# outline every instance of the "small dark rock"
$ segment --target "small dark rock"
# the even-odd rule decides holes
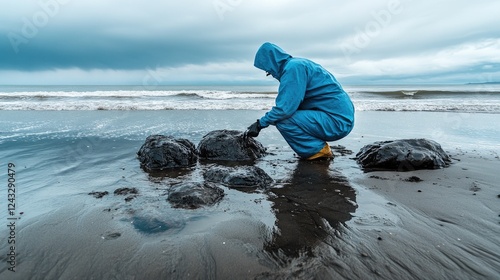
[[[212,182],[225,184],[230,187],[249,187],[268,188],[273,181],[273,180],[265,171],[258,167],[254,166],[226,167],[218,166],[214,166],[209,169],[203,174],[205,180]]]
[[[379,170],[384,170],[407,171],[422,169],[436,169],[446,167],[451,163],[451,159],[441,147],[439,144],[434,141],[425,139],[402,139],[404,140],[382,141],[376,142],[372,144],[364,146],[356,155],[356,160],[366,171]]]
[[[423,181],[422,179],[416,176],[412,176],[406,179],[404,179],[404,181],[411,182],[419,182]]]
[[[266,150],[261,143],[251,137],[244,138],[242,131],[230,130],[216,130],[211,132],[210,132],[203,137],[198,146],[198,151],[200,158],[210,160],[235,161],[249,161],[261,158],[266,155]]]
[[[127,202],[128,202],[135,198],[136,196],[137,195],[133,195],[126,197],[124,200]]]
[[[216,203],[222,199],[224,195],[224,191],[212,183],[188,182],[186,183],[181,183],[172,187],[169,191],[167,201],[173,204],[174,207],[183,208],[193,209],[198,208],[205,205],[212,205]]]
[[[117,195],[121,195],[134,194],[138,194],[138,190],[135,188],[129,188],[123,187],[125,188],[119,188],[114,191],[114,194]]]
[[[353,154],[353,151],[348,149],[345,148],[347,147],[340,145],[336,145],[334,146],[330,146],[330,147],[334,153],[340,154],[342,156],[349,155]]]
[[[173,168],[183,167],[187,167],[195,165],[197,161],[197,153],[195,145],[187,139],[178,139],[170,136],[158,135],[150,135],[146,140],[139,150],[137,154],[143,168],[144,168],[148,171],[154,171]]]
[[[387,178],[382,177],[375,175],[373,175],[368,178],[370,178],[384,180],[390,180]]]
[[[95,191],[93,192],[88,193],[88,195],[92,195],[96,198],[102,198],[104,196],[109,194],[109,192],[108,191],[100,192]]]

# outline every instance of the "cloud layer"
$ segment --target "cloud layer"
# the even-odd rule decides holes
[[[258,47],[265,41],[274,42],[293,55],[315,60],[349,83],[410,83],[489,82],[500,79],[500,34],[498,34],[500,2],[494,0],[462,1],[414,1],[410,0],[344,1],[315,0],[309,1],[218,0],[154,1],[112,0],[108,1],[40,0],[21,4],[15,1],[0,0],[0,54],[0,84],[135,84],[154,81],[163,84],[251,84],[266,81],[261,72],[253,67],[253,57]]]

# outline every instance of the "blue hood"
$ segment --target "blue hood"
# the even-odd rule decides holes
[[[266,42],[259,48],[256,54],[254,62],[254,66],[269,73],[279,81],[282,74],[283,67],[286,63],[292,56],[284,51],[278,46],[268,42]]]

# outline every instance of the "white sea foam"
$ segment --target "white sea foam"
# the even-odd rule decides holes
[[[214,99],[248,98],[272,98],[272,94],[268,93],[245,93],[230,91],[193,90],[169,91],[158,91],[136,90],[132,91],[126,90],[119,90],[117,91],[36,91],[30,92],[26,91],[16,92],[0,92],[0,98],[33,98],[56,97],[76,98],[91,97],[101,97],[99,98],[108,97],[120,98],[135,97],[161,97],[184,96],[197,96],[205,98]]]
[[[419,91],[402,91],[403,94],[409,96],[413,96]]]
[[[460,100],[438,99],[432,100],[376,100],[378,101],[370,100],[357,100],[354,102],[357,110],[362,111],[427,111],[460,112],[473,112],[496,113],[500,113],[500,102],[493,100]]]
[[[61,90],[0,92],[0,110],[243,110],[270,110],[275,104],[276,92],[269,91],[199,90],[159,90],[153,91],[129,89],[125,90],[81,90],[67,91]],[[424,90],[411,90],[385,87],[379,88],[352,89],[348,91],[355,105],[357,111],[435,111],[500,113],[500,92],[477,93],[469,90],[470,88],[449,90],[425,88]]]

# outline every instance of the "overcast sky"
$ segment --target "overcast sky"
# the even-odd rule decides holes
[[[309,58],[323,65],[344,84],[459,83],[500,81],[500,1],[496,0],[369,0],[340,1],[332,0],[186,0],[180,1],[84,0],[50,0],[28,1],[0,0],[0,84],[167,84],[241,84],[245,85],[269,83],[271,78],[253,66],[254,55],[259,46],[267,41],[277,44],[293,56]]]

